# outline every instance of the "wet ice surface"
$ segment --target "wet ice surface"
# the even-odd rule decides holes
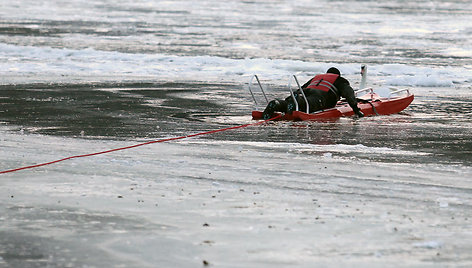
[[[117,139],[147,141],[160,138],[181,136],[249,123],[252,107],[246,84],[172,83],[157,84],[141,83],[135,83],[127,85],[106,84],[93,86],[81,85],[43,85],[5,86],[1,88],[0,94],[3,109],[2,118],[4,124],[12,125],[12,132],[64,136],[93,139]],[[462,90],[458,89],[445,96],[437,94],[435,88],[416,88],[411,91],[416,94],[415,101],[401,114],[388,116],[364,118],[360,120],[344,118],[327,122],[276,122],[253,128],[224,132],[205,137],[210,140],[267,142],[298,142],[302,144],[314,144],[319,148],[335,154],[388,162],[409,162],[459,164],[470,165],[472,148],[471,134],[472,122],[468,112],[472,106],[472,101],[468,89]]]
[[[418,88],[416,101],[400,115],[356,119],[348,118],[327,122],[276,122],[169,143],[160,143],[105,155],[71,160],[38,169],[3,175],[1,183],[1,263],[24,267],[105,266],[146,267],[195,267],[207,262],[214,266],[233,267],[288,266],[310,267],[315,263],[328,266],[353,265],[373,266],[469,264],[471,214],[470,119],[459,111],[453,114],[462,124],[446,119],[459,102],[465,109],[470,103],[470,97],[460,99],[443,97],[441,103],[431,90]],[[2,141],[1,170],[49,161],[69,156],[101,151],[161,138],[192,134],[250,122],[251,102],[239,103],[247,94],[244,84],[145,84],[97,86],[27,87],[3,88]]]
[[[427,164],[381,163],[333,156],[327,153],[306,156],[306,151],[317,152],[317,147],[313,145],[247,142],[210,142],[198,138],[176,143],[158,144],[113,154],[75,160],[25,173],[2,176],[2,230],[9,234],[2,237],[2,256],[5,261],[51,263],[58,266],[73,264],[100,266],[103,261],[129,266],[152,266],[157,265],[190,267],[201,264],[205,259],[216,266],[238,267],[268,265],[283,267],[290,264],[309,267],[314,263],[333,265],[361,263],[373,266],[400,264],[411,265],[455,262],[465,264],[470,263],[470,186],[466,180],[471,174],[470,167]],[[26,143],[26,148],[14,152],[26,160],[52,159],[58,155],[86,152],[90,147],[97,150],[124,144],[120,142],[5,134],[5,144]],[[30,244],[47,246],[35,248]]]
[[[252,74],[257,74],[273,96],[286,96],[288,75],[296,74],[302,82],[334,65],[358,88],[360,63],[368,64],[368,84],[384,92],[391,86],[411,87],[415,100],[402,114],[359,119],[345,118],[328,122],[277,122],[167,143],[161,143],[93,157],[68,160],[51,166],[0,175],[0,267],[198,267],[207,264],[216,267],[358,266],[367,267],[471,266],[471,155],[472,62],[470,30],[471,5],[466,1],[333,1],[318,3],[328,9],[313,8],[313,1],[33,1],[3,1],[0,10],[0,170],[4,170],[163,138],[174,137],[250,123],[252,106],[246,86]]]

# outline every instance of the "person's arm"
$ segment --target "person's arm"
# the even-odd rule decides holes
[[[342,85],[340,89],[340,95],[346,99],[350,107],[352,108],[356,115],[360,116],[358,117],[363,117],[364,115],[360,110],[357,105],[357,102],[354,91],[347,80],[346,79],[346,83],[342,83],[341,85]]]

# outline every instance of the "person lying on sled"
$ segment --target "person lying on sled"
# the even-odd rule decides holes
[[[333,108],[340,99],[342,97],[344,97],[357,116],[363,117],[364,115],[357,106],[355,94],[347,79],[341,77],[340,71],[334,67],[328,69],[326,74],[321,74],[317,75],[311,79],[301,87],[304,92],[309,104],[310,113],[321,110]],[[290,114],[296,109],[295,103],[291,95],[284,100],[276,99],[269,102],[263,113],[263,118],[268,119],[272,117],[275,112],[282,112]],[[299,105],[299,111],[306,111],[306,105],[302,94],[298,90],[293,93]]]

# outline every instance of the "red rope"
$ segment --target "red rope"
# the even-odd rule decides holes
[[[244,128],[250,126],[258,125],[272,120],[279,119],[280,115],[264,121],[260,121],[255,123],[247,124],[231,127],[215,130],[209,131],[177,137],[163,139],[146,142],[129,146],[112,149],[104,151],[86,154],[71,156],[57,160],[28,166],[12,169],[8,170],[0,171],[0,174],[10,173],[20,171],[22,170],[35,168],[52,164],[72,159],[92,156],[114,152],[138,147],[151,144],[177,140],[182,139],[198,136],[211,134],[235,129]]]

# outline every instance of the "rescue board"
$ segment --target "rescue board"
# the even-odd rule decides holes
[[[358,105],[364,116],[385,115],[395,114],[400,112],[407,108],[414,100],[414,96],[408,88],[401,89],[391,88],[388,97],[381,96],[375,92],[372,87],[365,87],[367,74],[367,66],[361,65],[361,74],[362,78],[360,84],[360,89],[354,92],[358,101]],[[288,88],[292,97],[295,102],[296,108],[291,114],[277,112],[273,114],[272,118],[279,117],[275,120],[301,121],[312,120],[322,120],[353,116],[354,112],[345,99],[338,101],[335,107],[311,113],[308,113],[309,109],[307,104],[306,112],[300,111],[292,89],[290,84],[290,80]],[[255,121],[263,119],[263,111],[256,109],[252,111],[252,117]],[[257,75],[254,75],[257,81],[260,90],[266,102],[269,103],[268,99]],[[251,79],[248,88],[256,106],[260,103],[256,99],[255,95],[251,87],[253,80]],[[293,75],[299,90],[302,94],[306,104],[308,102],[298,81],[297,77]],[[362,92],[365,95],[358,97]]]
[[[396,94],[404,92],[407,93],[397,96],[381,97],[371,89],[371,92],[360,97],[358,97],[358,106],[365,116],[386,115],[399,113],[408,107],[414,99],[414,95],[410,93],[408,89],[396,91],[391,93]],[[346,101],[339,101],[334,108],[319,111],[312,113],[308,113],[300,111],[295,111],[290,114],[274,113],[273,117],[280,116],[279,120],[300,121],[313,120],[336,119],[336,118],[353,116],[354,112]],[[255,110],[256,111],[252,111],[252,118],[255,120],[259,120],[263,119],[263,112]]]

